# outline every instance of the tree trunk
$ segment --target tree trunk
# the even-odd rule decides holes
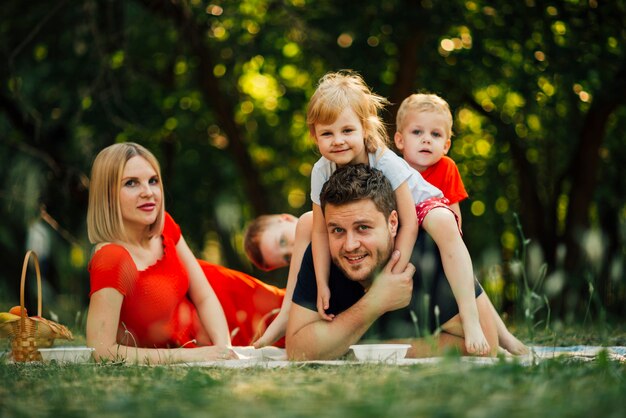
[[[607,123],[610,116],[620,105],[626,102],[626,63],[623,63],[615,78],[605,83],[605,91],[596,97],[587,114],[579,138],[578,146],[569,166],[567,178],[571,185],[564,238],[567,251],[565,263],[565,267],[568,272],[575,273],[582,256],[580,244],[581,236],[589,227],[589,211],[596,187],[598,170],[600,159],[599,151],[606,134]]]
[[[414,80],[416,79],[419,66],[418,59],[418,51],[422,45],[424,37],[421,31],[415,28],[408,38],[404,40],[399,47],[400,51],[398,58],[398,70],[396,74],[396,79],[389,99],[391,103],[388,115],[389,119],[385,121],[388,128],[388,134],[392,142],[396,129],[396,117],[399,106],[404,99],[414,92],[413,87]]]
[[[406,4],[406,10],[414,11],[411,15],[415,18],[406,20],[408,34],[404,39],[398,40],[398,68],[396,73],[395,82],[392,88],[389,98],[391,103],[386,121],[388,135],[392,142],[396,129],[396,117],[398,109],[402,101],[408,96],[414,92],[414,82],[417,78],[419,67],[419,50],[423,47],[425,36],[423,27],[414,23],[420,19],[424,20],[428,18],[423,16],[424,10],[419,1],[409,0],[405,2]]]
[[[247,196],[256,214],[268,213],[267,200],[262,197],[267,196],[263,186],[259,180],[261,177],[247,150],[242,134],[234,118],[233,106],[222,92],[218,80],[213,73],[214,64],[212,58],[212,52],[204,40],[207,28],[196,22],[181,3],[166,1],[140,0],[141,5],[157,14],[174,21],[183,36],[181,41],[191,49],[199,64],[197,72],[198,83],[207,102],[212,104],[218,124],[224,132],[229,141],[226,149],[231,155],[239,168]]]

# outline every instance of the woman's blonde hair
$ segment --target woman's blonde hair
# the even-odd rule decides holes
[[[378,113],[389,102],[383,97],[373,93],[359,74],[351,71],[346,70],[325,74],[320,80],[317,88],[309,102],[307,110],[307,123],[311,136],[315,138],[315,124],[332,124],[346,108],[350,107],[358,117],[366,134],[365,145],[368,153],[373,153],[380,147],[386,147],[389,138],[383,122]]]
[[[160,167],[158,161],[152,153],[142,146],[135,143],[127,142],[112,145],[102,150],[96,157],[93,163],[90,180],[87,219],[88,237],[92,244],[107,242],[123,241],[127,239],[122,217],[120,201],[120,191],[123,171],[128,160],[136,156],[144,158],[155,170],[159,179],[161,178]],[[159,213],[155,222],[149,227],[152,236],[162,233],[164,214],[164,201],[162,197]],[[159,186],[163,197],[162,181],[158,181]]]

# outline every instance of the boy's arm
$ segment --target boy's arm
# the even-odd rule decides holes
[[[409,262],[417,236],[419,228],[417,218],[414,201],[406,180],[395,190],[395,194],[397,205],[397,210],[399,217],[399,227],[395,242],[394,248],[400,251],[401,257],[395,267],[393,272],[397,273],[404,270]]]
[[[312,249],[315,273],[318,286],[318,303],[320,296],[319,289],[328,288],[328,284],[330,271],[330,253],[328,239],[328,233],[326,228],[324,215],[320,206],[314,203],[313,206],[313,212],[312,245]],[[324,300],[326,306],[318,306],[318,312],[323,319],[328,320],[332,320],[332,316],[327,315],[324,311],[328,308],[328,300]]]
[[[260,348],[272,344],[277,340],[285,335],[286,326],[289,314],[292,304],[292,299],[303,257],[307,247],[311,241],[311,234],[313,219],[312,212],[309,211],[302,215],[298,220],[296,227],[294,246],[290,263],[286,288],[285,293],[278,316],[271,323],[261,337],[257,339],[254,343],[255,348]]]
[[[291,304],[293,293],[297,280],[298,273],[300,269],[303,257],[306,250],[311,241],[313,222],[313,213],[310,211],[300,216],[297,223],[293,250],[289,268],[286,290],[281,310],[287,308],[287,313]]]

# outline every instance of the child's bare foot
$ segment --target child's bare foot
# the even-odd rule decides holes
[[[529,354],[530,352],[529,348],[514,336],[514,335],[507,331],[507,332],[500,336],[499,337],[499,343],[501,347],[507,350],[511,354],[519,356]]]
[[[466,351],[470,354],[479,355],[486,355],[490,353],[491,348],[485,337],[483,332],[479,324],[475,326],[464,326],[464,334]]]

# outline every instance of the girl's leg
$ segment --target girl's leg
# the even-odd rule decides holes
[[[411,346],[407,353],[406,358],[418,358],[435,357],[440,356],[451,350],[454,350],[459,353],[462,354],[466,353],[465,349],[464,338],[448,333],[444,331],[435,336],[415,339],[397,339],[387,340],[388,343],[403,344],[410,344]]]
[[[513,335],[508,329],[489,298],[487,297],[493,316],[495,320],[498,333],[498,337],[499,345],[513,355],[525,355],[529,353],[529,348]]]
[[[403,343],[412,345],[407,354],[407,358],[418,358],[440,356],[451,349],[457,351],[462,355],[468,355],[465,342],[462,322],[459,313],[441,326],[441,332],[434,336],[416,339],[397,339],[389,340],[390,343]],[[491,305],[487,296],[484,292],[476,299],[476,303],[480,318],[480,326],[491,348],[486,355],[493,356],[497,355],[498,337],[498,327],[491,310]]]
[[[445,207],[434,207],[428,212],[423,221],[422,225],[438,246],[445,274],[455,297],[459,310],[467,352],[473,354],[486,354],[498,346],[490,346],[480,326],[480,318],[476,302],[474,287],[474,276],[471,258],[462,238],[452,211]],[[488,317],[493,317],[490,311]]]

